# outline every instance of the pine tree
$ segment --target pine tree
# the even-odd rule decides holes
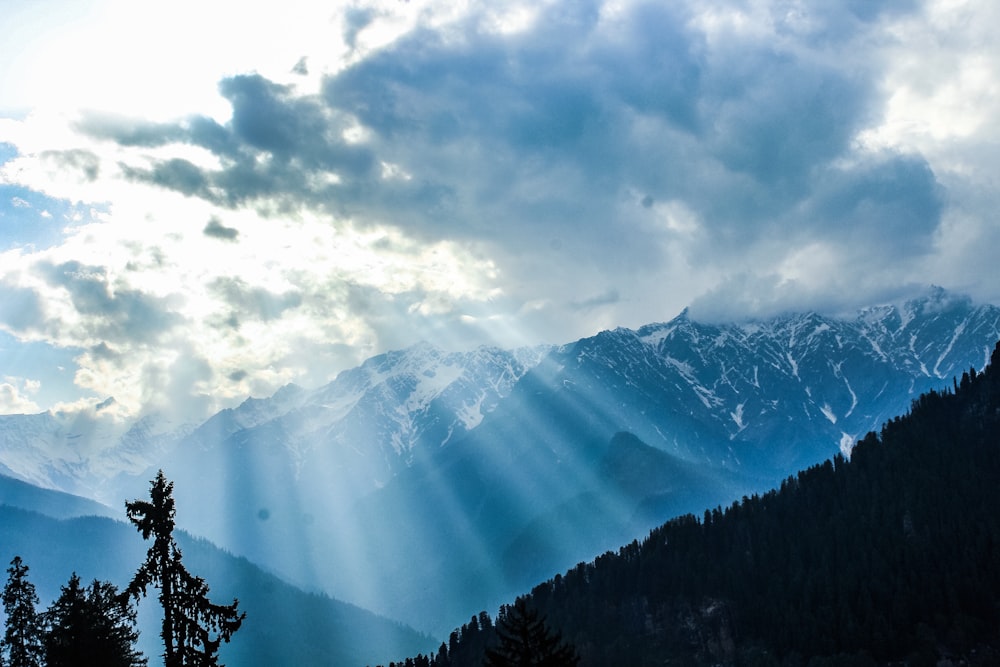
[[[534,609],[529,609],[524,599],[518,599],[513,607],[504,607],[496,625],[498,645],[486,651],[485,667],[575,667],[579,661],[579,657],[571,646],[562,642],[559,634],[553,634]]]
[[[45,615],[47,629],[43,638],[46,667],[137,667],[146,665],[146,660],[134,647],[139,635],[135,628],[136,614],[128,598],[120,596],[116,587],[110,583],[94,580],[89,587],[84,588],[75,572]]]
[[[165,667],[181,667],[191,665],[214,667],[219,665],[217,652],[222,641],[229,642],[233,634],[239,629],[246,614],[238,612],[238,599],[229,605],[215,605],[208,598],[209,587],[203,579],[190,574],[182,563],[182,553],[173,538],[175,509],[172,494],[173,484],[167,481],[161,469],[151,484],[150,501],[138,500],[126,503],[127,516],[145,539],[154,538],[145,560],[126,590],[126,594],[138,600],[140,595],[145,596],[149,585],[159,588],[159,600],[163,610],[161,637],[163,641]]]
[[[3,651],[6,655],[8,667],[39,667],[42,663],[42,623],[35,606],[40,602],[34,586],[27,578],[28,567],[24,564],[19,556],[15,556],[8,570],[8,580],[3,590],[2,599],[6,616],[6,629],[2,644]]]

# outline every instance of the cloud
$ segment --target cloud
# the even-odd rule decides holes
[[[357,47],[357,39],[360,32],[365,28],[372,24],[377,15],[377,11],[373,8],[369,7],[348,7],[344,13],[344,41],[347,46],[353,50]]]
[[[209,180],[203,170],[186,159],[180,158],[174,158],[156,162],[152,169],[144,169],[121,165],[126,177],[139,181],[144,181],[191,196],[200,196],[206,198],[213,198],[208,190]]]
[[[160,146],[184,139],[183,129],[175,124],[149,121],[121,115],[89,111],[78,121],[77,128],[84,133],[95,138],[111,140],[123,146],[150,148]]]
[[[836,169],[844,187],[832,193],[826,179],[853,151],[853,137],[870,122],[877,104],[875,68],[847,68],[787,36],[723,28],[705,29],[696,10],[637,3],[612,16],[599,3],[543,7],[529,29],[512,35],[484,31],[482,15],[472,13],[445,31],[421,27],[328,78],[319,97],[255,74],[223,79],[219,90],[232,106],[232,119],[223,125],[202,117],[171,126],[107,119],[81,127],[123,145],[173,141],[201,146],[223,160],[219,169],[208,169],[181,158],[155,160],[151,168],[128,167],[127,176],[227,207],[257,205],[282,215],[307,207],[364,223],[393,224],[422,239],[485,239],[499,255],[539,254],[530,242],[541,224],[552,239],[574,238],[586,262],[607,273],[661,266],[678,240],[632,212],[622,216],[621,198],[637,188],[643,201],[682,201],[702,225],[701,241],[688,252],[721,259],[768,241],[778,225],[809,228],[810,219],[790,220],[789,211],[855,210],[859,222],[866,204],[881,205],[872,194],[845,184],[871,175],[867,157]],[[878,19],[849,10],[846,14],[812,16],[811,36],[827,24],[827,48],[849,48],[860,22]],[[894,176],[899,190],[927,187],[927,172],[899,170]],[[363,28],[380,18],[374,12],[350,13],[345,25]],[[933,208],[920,223],[934,224]],[[362,139],[348,139],[357,127]],[[510,267],[521,272],[527,261]]]
[[[203,232],[206,236],[223,240],[232,241],[236,240],[239,234],[238,229],[224,226],[217,218],[213,217],[209,221],[204,228]]]
[[[275,294],[259,287],[250,287],[240,278],[221,277],[217,279],[210,285],[210,289],[221,297],[232,311],[228,321],[237,323],[246,316],[268,321],[281,317],[284,311],[300,306],[303,300],[300,292],[290,291],[280,294]]]
[[[616,304],[622,299],[617,290],[612,289],[603,293],[595,295],[579,301],[574,301],[570,304],[573,309],[587,311],[604,306]]]
[[[37,393],[40,383],[27,379],[5,376],[0,379],[0,414],[35,414],[41,411],[30,395]]]
[[[0,301],[0,326],[5,330],[20,336],[31,337],[43,328],[46,317],[42,300],[36,292],[32,290],[0,281],[3,297]]]
[[[853,316],[858,306],[854,293],[859,290],[865,292],[868,304],[898,303],[927,294],[928,286],[924,284],[909,284],[887,283],[876,278],[844,276],[833,277],[826,289],[820,290],[808,280],[785,277],[779,274],[744,273],[731,276],[694,300],[688,310],[690,317],[700,322],[713,323],[764,319],[794,312],[814,312],[838,316]],[[812,260],[822,261],[822,257],[812,254]]]
[[[156,298],[142,291],[112,285],[105,267],[85,265],[74,260],[58,264],[40,263],[37,267],[50,286],[61,288],[68,294],[70,303],[78,316],[80,329],[86,340],[137,341],[150,343],[163,336],[183,319],[170,307],[167,299]],[[50,321],[48,326],[59,327],[66,323],[57,324]]]
[[[19,336],[78,350],[78,384],[127,406],[162,399],[152,387],[171,388],[185,405],[268,391],[291,380],[321,382],[366,355],[429,337],[466,346],[475,342],[566,342],[602,327],[633,326],[670,317],[687,304],[706,317],[761,316],[794,308],[848,309],[932,282],[969,290],[979,299],[997,298],[995,186],[998,97],[993,86],[1000,59],[986,29],[995,11],[984,3],[894,2],[626,2],[521,3],[355,3],[318,22],[323,50],[296,41],[281,52],[280,67],[220,67],[215,102],[174,116],[89,110],[60,123],[40,115],[0,124],[13,156],[0,169],[11,195],[42,209],[39,192],[81,204],[49,209],[67,231],[46,251],[25,250],[2,269],[1,326]]]
[[[87,181],[92,182],[98,179],[100,168],[100,157],[92,151],[84,149],[71,149],[62,151],[44,151],[41,157],[50,159],[69,170],[81,172]]]
[[[945,205],[945,193],[926,160],[916,155],[889,155],[884,158],[867,161],[847,169],[826,169],[804,216],[822,235],[839,239],[866,256],[874,247],[883,249],[887,260],[922,254],[930,250],[942,219]]]
[[[99,344],[89,347],[89,353],[95,358],[108,361],[115,361],[120,360],[122,355],[109,346],[106,341],[101,341]]]

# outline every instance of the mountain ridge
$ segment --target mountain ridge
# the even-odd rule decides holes
[[[810,312],[729,324],[705,324],[692,319],[687,310],[668,322],[604,331],[568,344],[512,351],[484,347],[467,353],[448,353],[429,344],[379,355],[313,391],[288,385],[270,398],[247,400],[168,441],[156,441],[156,465],[192,493],[183,526],[273,570],[298,585],[321,590],[432,632],[446,632],[469,608],[482,608],[550,573],[593,555],[672,516],[770,487],[791,473],[848,448],[864,433],[905,410],[916,396],[983,362],[1000,334],[1000,309],[934,289],[920,300],[862,310],[847,320]],[[629,488],[627,472],[606,466],[614,438],[622,432],[679,464],[662,467],[663,483]],[[115,479],[113,490],[123,498],[143,493],[150,472]],[[531,568],[523,569],[522,547],[536,554]],[[459,584],[442,583],[454,572],[462,572]]]

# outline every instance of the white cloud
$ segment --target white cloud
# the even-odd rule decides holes
[[[28,379],[5,376],[0,380],[0,414],[34,414],[42,411],[30,396],[36,394],[40,386],[39,382]]]

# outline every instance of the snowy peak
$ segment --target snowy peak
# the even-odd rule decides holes
[[[205,422],[197,431],[208,432],[213,437],[227,436],[238,431],[262,425],[302,405],[305,391],[292,383],[280,388],[271,398],[258,398],[248,397],[238,407],[224,409]]]
[[[331,485],[337,489],[342,502],[347,503],[382,486],[426,452],[431,452],[475,428],[510,392],[519,379],[540,359],[547,348],[508,351],[484,346],[468,352],[447,352],[425,342],[406,349],[384,353],[340,374],[328,384],[311,391],[288,387],[269,399],[250,399],[238,407],[217,414],[175,448],[168,461],[171,470],[241,467],[249,475],[260,475],[264,469],[270,479],[285,476],[307,496],[328,497]]]
[[[865,309],[852,318],[836,318],[810,312],[734,324],[704,324],[691,319],[687,311],[667,323],[649,324],[635,331],[624,329],[603,332],[557,351],[559,372],[547,381],[586,394],[586,402],[603,403],[607,421],[640,436],[645,442],[693,460],[722,462],[737,468],[750,461],[790,470],[848,448],[869,430],[877,430],[885,420],[907,411],[910,401],[925,390],[943,386],[970,367],[983,368],[1000,334],[1000,308],[974,305],[967,299],[936,289],[927,296],[901,304]]]
[[[147,468],[151,453],[158,451],[159,443],[171,442],[188,431],[189,427],[173,425],[157,415],[148,415],[130,424],[120,422],[112,416],[96,410],[82,410],[78,412],[47,412],[31,415],[0,415],[0,472],[43,488],[60,490],[106,501],[105,488],[108,479],[122,472],[137,473]]]

